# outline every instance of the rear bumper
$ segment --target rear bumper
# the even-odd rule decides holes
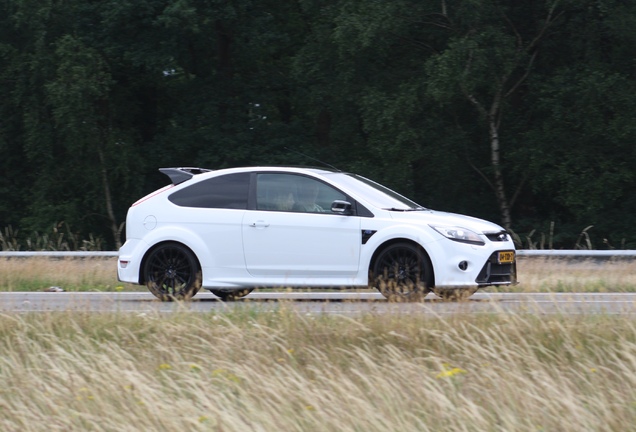
[[[130,239],[123,245],[119,251],[117,269],[119,281],[134,284],[139,284],[139,277],[140,273],[141,259],[144,255],[144,251],[147,247],[146,243],[137,239]]]

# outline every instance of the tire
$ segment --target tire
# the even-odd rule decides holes
[[[379,291],[390,301],[421,301],[430,290],[433,278],[432,267],[426,254],[418,247],[412,244],[403,242],[393,244],[382,250],[375,260],[371,274],[371,280]]]
[[[475,293],[479,288],[474,287],[472,288],[463,288],[437,289],[433,289],[433,291],[437,296],[446,301],[462,301],[467,299]]]
[[[194,254],[186,247],[178,243],[165,243],[152,250],[146,260],[144,267],[144,274],[147,287],[152,294],[162,301],[185,300],[191,299],[200,290],[202,282],[200,265]]]
[[[209,291],[218,297],[223,301],[233,301],[246,296],[252,292],[254,288],[248,288],[246,289],[234,290],[214,289]]]

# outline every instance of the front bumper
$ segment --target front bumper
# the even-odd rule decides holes
[[[500,263],[498,257],[499,252],[494,252],[488,259],[481,270],[475,281],[478,286],[511,285],[515,285],[517,282],[516,267],[516,257],[514,262],[508,263]]]

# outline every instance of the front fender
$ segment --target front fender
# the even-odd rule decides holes
[[[418,244],[427,254],[431,262],[434,275],[439,265],[439,257],[443,256],[443,249],[440,243],[441,239],[433,233],[424,228],[414,227],[411,225],[395,225],[378,231],[370,237],[368,241],[362,247],[360,259],[360,272],[357,277],[368,282],[368,275],[371,268],[373,258],[377,251],[381,249],[384,245],[390,242],[402,240],[409,241]]]

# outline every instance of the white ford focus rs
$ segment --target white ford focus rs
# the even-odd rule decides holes
[[[509,234],[500,226],[477,218],[427,209],[381,185],[355,174],[312,168],[251,167],[216,170],[193,168],[164,168],[159,170],[170,178],[172,183],[139,200],[129,208],[126,224],[126,242],[119,251],[118,276],[122,282],[145,285],[160,300],[190,299],[202,286],[225,301],[244,296],[257,287],[374,287],[390,300],[418,300],[431,291],[443,298],[460,298],[470,296],[480,287],[516,284],[516,258],[514,244]]]

